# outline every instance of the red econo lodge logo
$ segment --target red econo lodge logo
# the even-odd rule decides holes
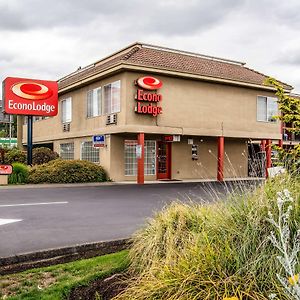
[[[156,90],[162,87],[162,82],[158,79],[154,77],[146,76],[144,77],[142,77],[137,80],[137,85],[144,89],[151,90]]]
[[[56,81],[48,81],[28,79],[7,77],[3,82],[4,86],[3,90],[4,94],[4,111],[9,114],[26,115],[49,116],[53,116],[57,115],[58,109],[58,86]]]
[[[142,114],[151,115],[155,117],[162,114],[162,107],[159,105],[162,100],[162,95],[156,91],[163,86],[162,81],[154,77],[146,76],[140,78],[135,81],[135,83],[138,87],[135,97],[136,101],[137,99],[137,104],[135,108],[135,113]]]

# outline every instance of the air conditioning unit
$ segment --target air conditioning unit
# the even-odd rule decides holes
[[[63,123],[62,128],[64,133],[65,132],[69,132],[70,130],[70,123]]]
[[[106,125],[116,124],[117,122],[117,114],[110,114],[112,115],[108,115],[107,118]]]

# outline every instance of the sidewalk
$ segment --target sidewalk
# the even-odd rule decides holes
[[[28,189],[49,188],[66,188],[70,187],[74,188],[79,187],[90,187],[105,186],[128,185],[137,185],[136,181],[122,181],[118,182],[103,182],[85,183],[51,184],[33,184],[11,185],[0,185],[0,190],[7,189]],[[217,180],[211,179],[186,179],[184,180],[165,180],[145,181],[144,185],[165,184],[176,184],[193,183],[197,183],[218,182]],[[261,181],[265,180],[264,178],[254,177],[249,177],[245,178],[228,178],[224,179],[224,182],[230,182],[257,181]]]

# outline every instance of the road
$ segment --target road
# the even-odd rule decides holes
[[[30,188],[0,189],[0,257],[12,256],[18,254],[91,242],[103,241],[129,237],[138,229],[144,225],[148,217],[153,216],[155,212],[161,209],[173,200],[185,202],[192,200],[199,202],[209,202],[215,199],[220,199],[231,189],[218,183],[172,183],[168,184],[154,184],[141,186],[135,185],[89,186]]]

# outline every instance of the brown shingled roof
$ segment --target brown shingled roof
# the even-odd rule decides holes
[[[123,63],[140,66],[167,70],[198,75],[202,76],[252,84],[264,86],[263,84],[267,76],[244,66],[244,63],[237,62],[184,52],[179,51],[140,44],[135,44],[127,49],[109,57],[95,64],[91,67],[85,70],[80,71],[64,78],[59,81],[59,88],[61,89],[79,81],[102,72],[102,71]],[[292,86],[282,83],[286,89],[292,89]]]

